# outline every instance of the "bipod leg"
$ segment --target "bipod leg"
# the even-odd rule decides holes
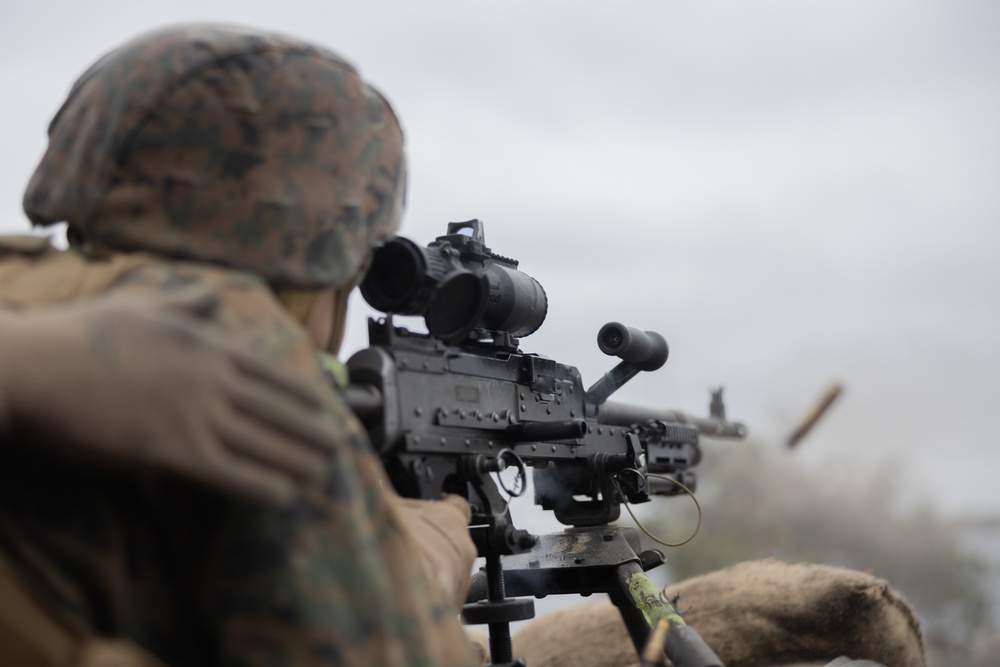
[[[664,619],[668,625],[663,651],[676,667],[724,667],[722,662],[694,629],[687,625],[663,592],[653,585],[638,563],[630,562],[620,565],[617,570],[618,590],[609,592],[610,598],[619,610],[627,627],[638,654],[642,655],[650,636],[651,627],[660,619]]]
[[[500,557],[496,555],[486,556],[486,569],[488,593],[488,599],[477,603],[466,604],[462,609],[466,622],[472,624],[488,624],[490,659],[489,667],[525,667],[526,663],[523,659],[514,660],[510,627],[510,622],[534,618],[534,600],[528,599],[506,598],[502,566]]]

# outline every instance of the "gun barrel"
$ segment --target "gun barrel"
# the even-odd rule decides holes
[[[644,423],[651,420],[689,424],[696,427],[702,435],[711,437],[734,438],[741,438],[746,436],[747,430],[743,424],[715,418],[701,418],[678,411],[645,407],[610,401],[600,406],[598,413],[598,421],[603,424],[626,427],[638,423]]]

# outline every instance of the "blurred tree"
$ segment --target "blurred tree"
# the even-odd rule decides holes
[[[997,662],[978,662],[975,655],[997,631],[987,579],[996,574],[985,560],[962,547],[962,523],[942,518],[926,507],[901,508],[891,465],[866,475],[839,480],[803,469],[790,456],[782,456],[757,442],[717,448],[711,443],[704,447],[706,457],[699,467],[699,498],[704,513],[700,533],[690,544],[667,552],[671,578],[682,579],[743,561],[772,556],[785,560],[824,563],[868,571],[886,579],[910,600],[921,619],[933,664],[993,665]],[[654,534],[676,542],[692,532],[696,511],[688,499],[679,497],[670,501],[668,512],[660,501],[643,507],[638,519]]]

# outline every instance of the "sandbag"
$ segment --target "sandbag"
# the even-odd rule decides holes
[[[685,621],[697,630],[728,667],[771,667],[801,663],[825,664],[842,656],[870,660],[888,667],[926,667],[922,634],[911,606],[882,579],[863,572],[816,564],[790,563],[769,559],[743,563],[666,587],[665,591],[684,615]],[[583,604],[548,614],[523,627],[514,637],[514,654],[528,659],[528,667],[636,667],[639,661],[617,609],[607,601]]]

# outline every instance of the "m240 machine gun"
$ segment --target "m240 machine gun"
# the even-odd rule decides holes
[[[435,499],[452,492],[468,498],[472,507],[471,535],[487,566],[476,596],[462,611],[467,622],[489,624],[492,665],[519,665],[512,657],[509,623],[534,616],[533,595],[607,593],[620,610],[638,651],[649,646],[651,636],[677,667],[705,667],[722,664],[643,573],[665,559],[659,551],[640,552],[638,531],[614,526],[623,502],[638,503],[696,487],[693,469],[700,459],[699,436],[743,437],[744,426],[726,421],[720,394],[714,398],[710,418],[607,402],[608,397],[636,374],[661,368],[669,355],[665,339],[612,321],[600,329],[597,339],[601,351],[621,361],[588,389],[575,367],[518,350],[519,339],[539,329],[547,313],[547,296],[538,281],[519,271],[517,261],[495,254],[486,245],[480,220],[449,224],[447,232],[424,248],[400,236],[378,249],[360,290],[368,303],[387,317],[369,321],[370,346],[349,358],[348,401],[367,427],[397,490],[406,497]],[[560,534],[536,536],[514,526],[508,506],[510,498],[523,492],[528,468],[532,468],[535,502],[569,528]],[[422,315],[429,333],[416,333],[395,325],[393,315]]]

